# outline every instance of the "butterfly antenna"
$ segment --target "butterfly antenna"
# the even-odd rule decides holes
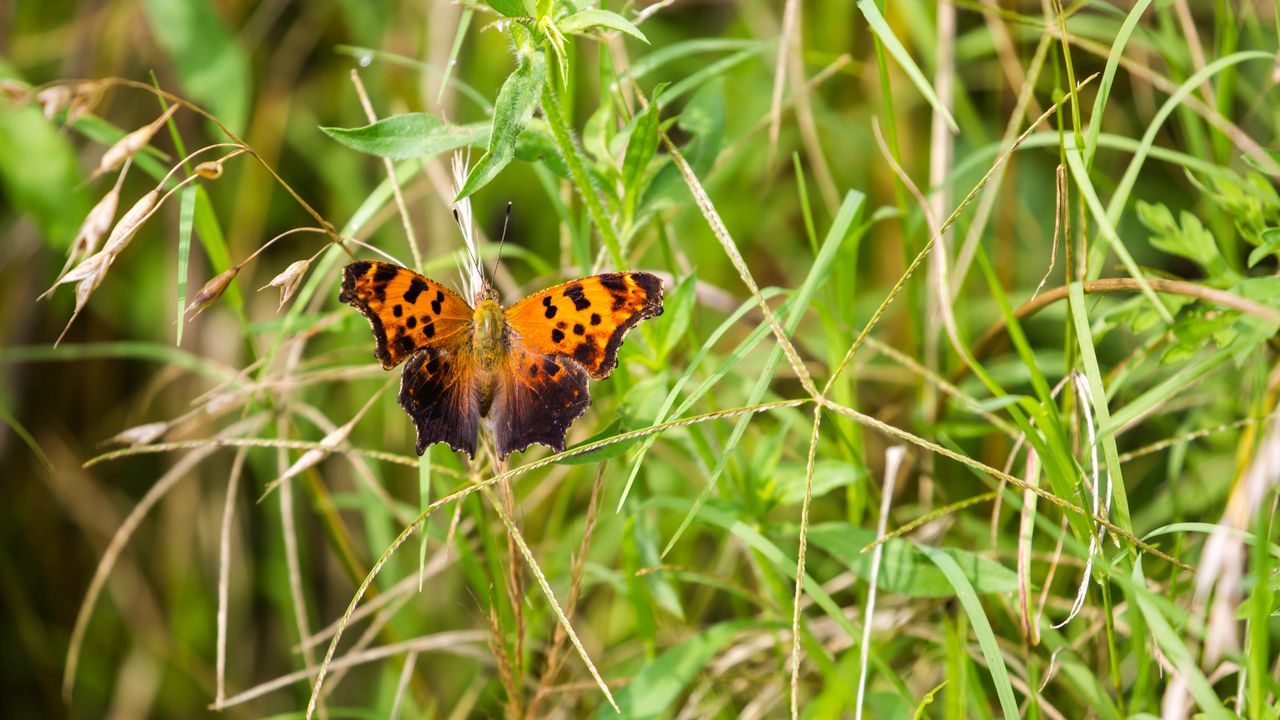
[[[507,203],[502,232],[500,238],[498,251],[493,270],[491,276],[496,279],[496,275],[501,259],[502,248],[505,242],[505,238],[512,208],[512,201]]]

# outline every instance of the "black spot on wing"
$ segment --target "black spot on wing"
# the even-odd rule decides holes
[[[582,336],[585,332],[585,327],[580,323],[576,323],[573,327],[573,332],[577,335]]]
[[[393,313],[395,317],[401,317],[403,314],[403,308],[402,304],[397,303],[393,308]]]
[[[597,357],[598,351],[596,346],[589,340],[580,343],[575,349],[572,357],[584,366],[589,367],[593,364]]]
[[[558,363],[552,358],[548,356],[543,358],[543,368],[547,375],[553,377],[559,373],[560,367]]]
[[[554,343],[560,343],[564,338],[564,334],[559,328],[551,330],[551,338]]]
[[[414,343],[411,337],[407,335],[401,335],[396,338],[394,342],[397,353],[401,355],[409,355],[415,348]]]
[[[409,329],[415,328],[418,322],[416,317],[411,316],[407,319],[406,324]],[[399,309],[399,306],[396,307]],[[396,314],[399,315],[399,313]]]
[[[554,319],[559,309],[554,305],[550,305],[550,298],[548,297],[544,299],[544,304],[547,305],[545,312],[545,317],[548,319]]]
[[[564,290],[563,295],[573,302],[577,311],[581,311],[587,309],[591,305],[590,301],[585,298],[584,290],[580,284],[574,284]]]
[[[383,284],[387,283],[395,278],[399,270],[398,266],[383,263],[379,263],[376,271],[375,271],[372,279],[374,283]]]
[[[590,323],[592,326],[596,326],[600,324],[602,320],[601,316],[597,313],[592,313],[590,317]]]
[[[415,277],[411,280],[409,288],[404,294],[404,300],[410,304],[416,304],[417,300],[421,293],[428,291],[429,287],[424,280],[419,277]]]
[[[617,353],[627,332],[642,320],[661,315],[663,311],[663,285],[661,279],[649,273],[641,272],[633,272],[625,275],[643,292],[643,305],[631,312],[612,332],[604,348],[599,367],[592,370],[592,376],[598,379],[606,378],[617,367]],[[622,272],[601,276],[601,284],[612,293],[620,285],[624,290],[614,295],[614,308],[621,308],[620,299],[624,302],[633,295],[626,293],[627,284]],[[590,368],[591,364],[583,360],[583,364]]]
[[[627,285],[623,273],[608,273],[600,276],[600,283],[604,288],[612,293],[623,293],[627,292]]]

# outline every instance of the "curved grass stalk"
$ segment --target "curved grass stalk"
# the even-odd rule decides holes
[[[132,510],[118,529],[101,558],[77,614],[68,647],[67,658],[63,676],[63,696],[68,702],[71,697],[81,648],[93,610],[117,559],[132,536],[151,509],[174,487],[184,479],[192,476],[192,470],[220,447],[216,443],[210,444],[206,441],[205,446],[197,448],[179,461],[153,485]],[[232,435],[243,431],[253,432],[260,428],[269,418],[266,414],[261,413],[249,417],[227,428],[223,434]]]
[[[930,441],[825,398],[819,398],[818,402],[825,407],[850,418],[881,433],[919,446],[989,476],[1033,493],[1062,510],[1089,519],[1141,550],[1157,557],[1182,570],[1196,575],[1195,568],[1154,547],[1106,518],[1093,515],[1077,505],[1035,485]],[[864,550],[874,548],[878,541]]]

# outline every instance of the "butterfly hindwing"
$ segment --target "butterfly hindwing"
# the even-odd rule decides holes
[[[499,458],[505,458],[511,451],[523,451],[532,443],[543,444],[558,452],[565,448],[565,436],[570,426],[590,405],[587,370],[575,361],[562,355],[540,355],[515,344],[508,352],[489,414],[492,421],[493,435]]]
[[[598,380],[607,377],[617,365],[617,352],[627,332],[643,319],[661,315],[663,311],[663,283],[658,277],[646,272],[620,272],[592,276],[555,286],[524,298],[506,311],[506,318],[519,343],[530,352],[543,355],[564,355],[572,358]]]
[[[385,369],[393,368],[421,348],[440,347],[450,343],[467,328],[472,318],[472,309],[460,296],[444,286],[398,265],[374,261],[361,261],[347,265],[344,271],[340,300],[356,307],[370,322],[376,338],[375,355]]]
[[[465,342],[455,342],[452,348],[427,347],[414,354],[406,365],[402,376],[399,403],[414,421],[417,432],[416,454],[422,455],[428,445],[438,442],[446,442],[455,450],[475,455],[480,416],[480,397],[476,387],[474,367]]]

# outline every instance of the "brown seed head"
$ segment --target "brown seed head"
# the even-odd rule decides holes
[[[92,256],[66,276],[71,277],[84,268],[83,277],[79,279],[75,292],[76,300],[74,313],[78,314],[86,304],[91,295],[101,283],[114,259],[113,255],[108,254],[104,251]],[[63,282],[70,282],[64,277]]]
[[[55,85],[39,91],[36,95],[37,102],[41,104],[45,117],[50,120],[69,103],[72,95],[71,90],[63,85]]]
[[[160,194],[158,189],[153,189],[138,200],[122,217],[112,230],[103,251],[115,255],[119,254],[137,233],[141,225],[155,207],[159,200]]]
[[[109,148],[102,157],[97,170],[99,174],[113,171],[147,145],[161,125],[178,109],[178,105],[171,105],[160,117],[148,124],[124,136]]]
[[[33,98],[32,90],[30,86],[12,79],[4,79],[0,81],[0,96],[2,96],[8,101],[16,105],[22,105],[31,102]]]
[[[300,260],[292,263],[269,283],[259,290],[264,290],[268,287],[276,287],[280,289],[280,309],[295,294],[310,265],[310,260]]]
[[[163,436],[168,431],[170,423],[163,421],[159,421],[136,426],[125,430],[112,437],[108,442],[125,444],[131,446],[148,445]]]
[[[111,228],[118,207],[119,195],[119,186],[114,188],[99,201],[86,217],[81,226],[70,253],[73,258],[85,257],[96,251],[101,240]]]
[[[240,266],[235,265],[211,279],[200,289],[187,309],[187,312],[197,315],[222,295],[240,270]]]
[[[194,168],[194,173],[201,178],[208,180],[216,180],[220,178],[223,172],[223,160],[218,160],[202,162]]]

